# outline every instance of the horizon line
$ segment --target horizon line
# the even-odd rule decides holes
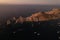
[[[60,4],[0,4],[1,5],[60,5]]]

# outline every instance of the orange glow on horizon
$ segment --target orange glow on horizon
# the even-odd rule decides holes
[[[51,0],[0,0],[0,4],[60,4],[60,0],[53,0],[55,1]]]

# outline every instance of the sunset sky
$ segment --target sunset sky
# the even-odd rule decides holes
[[[60,4],[60,0],[0,0],[0,4],[44,4],[42,5],[47,4],[53,5],[51,4],[55,5]]]

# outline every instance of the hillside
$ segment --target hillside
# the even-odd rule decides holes
[[[34,22],[39,21],[45,21],[58,19],[60,18],[60,9],[55,8],[50,11],[44,12],[39,12],[35,13],[30,16],[25,18],[21,16],[18,18],[17,18],[16,22],[20,22],[29,21],[36,21]]]
[[[11,23],[9,22],[21,23],[28,21],[33,22],[43,21],[47,21],[51,20],[60,19],[60,9],[54,8],[52,10],[45,12],[38,12],[34,13],[30,16],[26,17],[21,17],[23,16],[17,17],[19,18],[13,17],[12,19],[8,20],[7,19],[7,24]]]

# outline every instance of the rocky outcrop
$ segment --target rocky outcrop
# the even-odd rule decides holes
[[[39,12],[32,14],[29,18],[31,19],[29,20],[36,21],[46,21],[55,19],[59,19],[60,17],[60,9],[52,9],[51,11],[45,12]]]
[[[60,9],[55,8],[50,11],[44,12],[39,12],[35,13],[30,16],[25,18],[21,16],[19,18],[15,19],[15,17],[12,18],[17,21],[15,22],[18,23],[22,23],[26,21],[31,21],[29,22],[35,21],[36,22],[41,21],[45,21],[58,19],[60,18]],[[9,22],[9,20],[7,24],[11,23]]]
[[[25,18],[21,16],[16,20],[16,23],[23,23],[25,20]]]

